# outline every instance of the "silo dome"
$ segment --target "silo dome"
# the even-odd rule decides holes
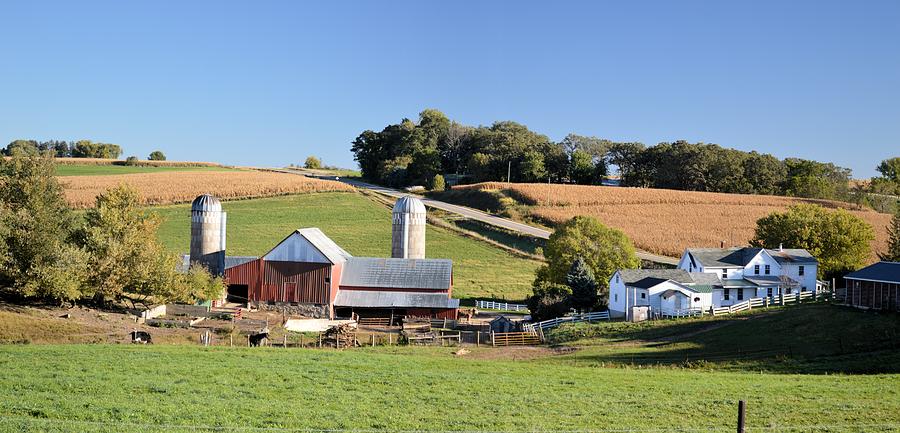
[[[219,199],[209,194],[204,194],[195,198],[192,203],[192,212],[221,212],[222,210],[221,203]]]
[[[194,199],[191,208],[191,225],[190,258],[191,263],[198,263],[203,265],[214,275],[222,275],[224,271],[226,228],[226,212],[223,212],[220,200],[212,195],[204,194]]]
[[[393,208],[392,217],[392,241],[391,258],[407,258],[420,259],[425,258],[425,239],[426,209],[424,203],[418,198],[411,196],[404,196],[397,200]]]
[[[426,208],[423,202],[418,198],[411,196],[404,196],[398,199],[393,208],[393,213],[417,213],[426,214]]]

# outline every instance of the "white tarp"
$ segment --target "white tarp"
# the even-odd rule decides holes
[[[351,324],[356,326],[356,322],[352,320],[339,320],[317,319],[290,319],[285,322],[284,327],[287,331],[296,332],[323,332],[333,327],[346,324]]]

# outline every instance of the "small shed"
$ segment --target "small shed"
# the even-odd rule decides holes
[[[846,303],[857,308],[894,311],[900,311],[900,262],[879,262],[848,274],[844,277],[846,286]]]
[[[500,333],[512,332],[516,332],[520,330],[521,321],[515,321],[505,316],[501,315],[490,321],[489,324],[491,332]]]

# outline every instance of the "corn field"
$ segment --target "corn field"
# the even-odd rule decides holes
[[[59,178],[64,187],[66,199],[74,208],[87,208],[93,206],[97,195],[122,183],[131,185],[139,191],[145,205],[157,205],[190,202],[198,195],[208,193],[224,199],[253,198],[312,192],[352,191],[353,187],[339,182],[309,178],[301,176],[273,172],[247,171],[173,172],[112,175],[64,177]]]
[[[876,239],[873,243],[873,252],[884,251],[887,245],[887,228],[892,215],[857,209],[852,204],[832,201],[786,197],[637,188],[550,184],[505,184],[498,181],[457,187],[453,189],[500,190],[530,207],[531,217],[551,223],[559,223],[578,215],[588,215],[596,217],[606,224],[624,231],[634,242],[637,247],[658,254],[678,256],[688,247],[719,247],[723,241],[727,246],[745,245],[752,236],[758,219],[776,211],[782,211],[792,204],[813,203],[832,208],[843,208],[866,221],[874,227]]]
[[[130,164],[137,166],[166,167],[222,167],[220,163],[192,161],[168,161],[146,160],[139,160]],[[57,157],[53,159],[55,163],[61,165],[126,165],[126,161],[118,159],[90,158]]]

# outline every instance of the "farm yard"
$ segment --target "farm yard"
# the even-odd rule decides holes
[[[596,324],[603,335],[565,343],[576,351],[523,348],[472,348],[470,355],[454,356],[455,348],[417,347],[365,347],[344,350],[175,346],[67,345],[0,345],[0,431],[250,431],[359,431],[733,431],[737,400],[748,401],[748,431],[900,431],[900,375],[797,374],[778,365],[791,365],[789,359],[773,358],[771,370],[750,364],[697,362],[658,366],[622,361],[635,351],[628,343],[663,342],[681,337],[700,347],[722,337],[729,327],[743,338],[752,330],[783,323],[777,311],[769,314],[775,317],[731,318],[721,322],[664,321],[629,330],[619,323]],[[832,310],[806,312],[805,318],[822,317]],[[750,348],[765,342],[761,336],[747,341]],[[850,336],[862,335],[861,329],[850,332]],[[847,357],[837,361],[859,363]]]
[[[391,235],[391,210],[379,202],[360,193],[341,193],[333,192],[224,202],[223,207],[228,213],[228,254],[233,255],[263,255],[293,230],[304,227],[317,227],[354,256],[386,257],[390,255]],[[460,235],[447,229],[428,225],[426,236],[427,246],[426,253],[429,258],[449,258],[453,260],[453,296],[461,298],[480,297],[522,300],[530,293],[532,281],[539,262],[519,257],[487,243]],[[173,252],[188,253],[190,234],[190,205],[154,206],[153,211],[165,219],[158,234],[162,243]],[[283,175],[290,179],[307,179],[297,175]]]
[[[66,199],[75,208],[87,208],[93,206],[97,195],[111,188],[123,183],[133,186],[141,193],[144,205],[156,205],[190,202],[198,195],[205,193],[213,194],[224,199],[239,199],[315,192],[338,191],[354,191],[353,187],[337,182],[267,171],[225,171],[208,169],[201,171],[176,171],[114,175],[93,175],[60,177]]]
[[[525,207],[523,216],[551,224],[561,223],[577,215],[593,216],[610,226],[624,231],[634,242],[636,247],[653,253],[677,257],[688,247],[719,247],[724,240],[726,246],[745,245],[752,236],[757,220],[775,211],[782,211],[791,205],[810,202],[833,208],[844,208],[863,219],[874,227],[876,236],[873,246],[874,251],[884,251],[887,244],[886,228],[892,216],[869,210],[856,210],[849,203],[775,196],[749,195],[640,188],[546,184],[510,184],[490,182],[454,187],[454,202],[464,204],[471,199],[473,207],[479,207],[478,201],[485,201],[477,193],[467,197],[465,191],[496,193],[513,199]]]

